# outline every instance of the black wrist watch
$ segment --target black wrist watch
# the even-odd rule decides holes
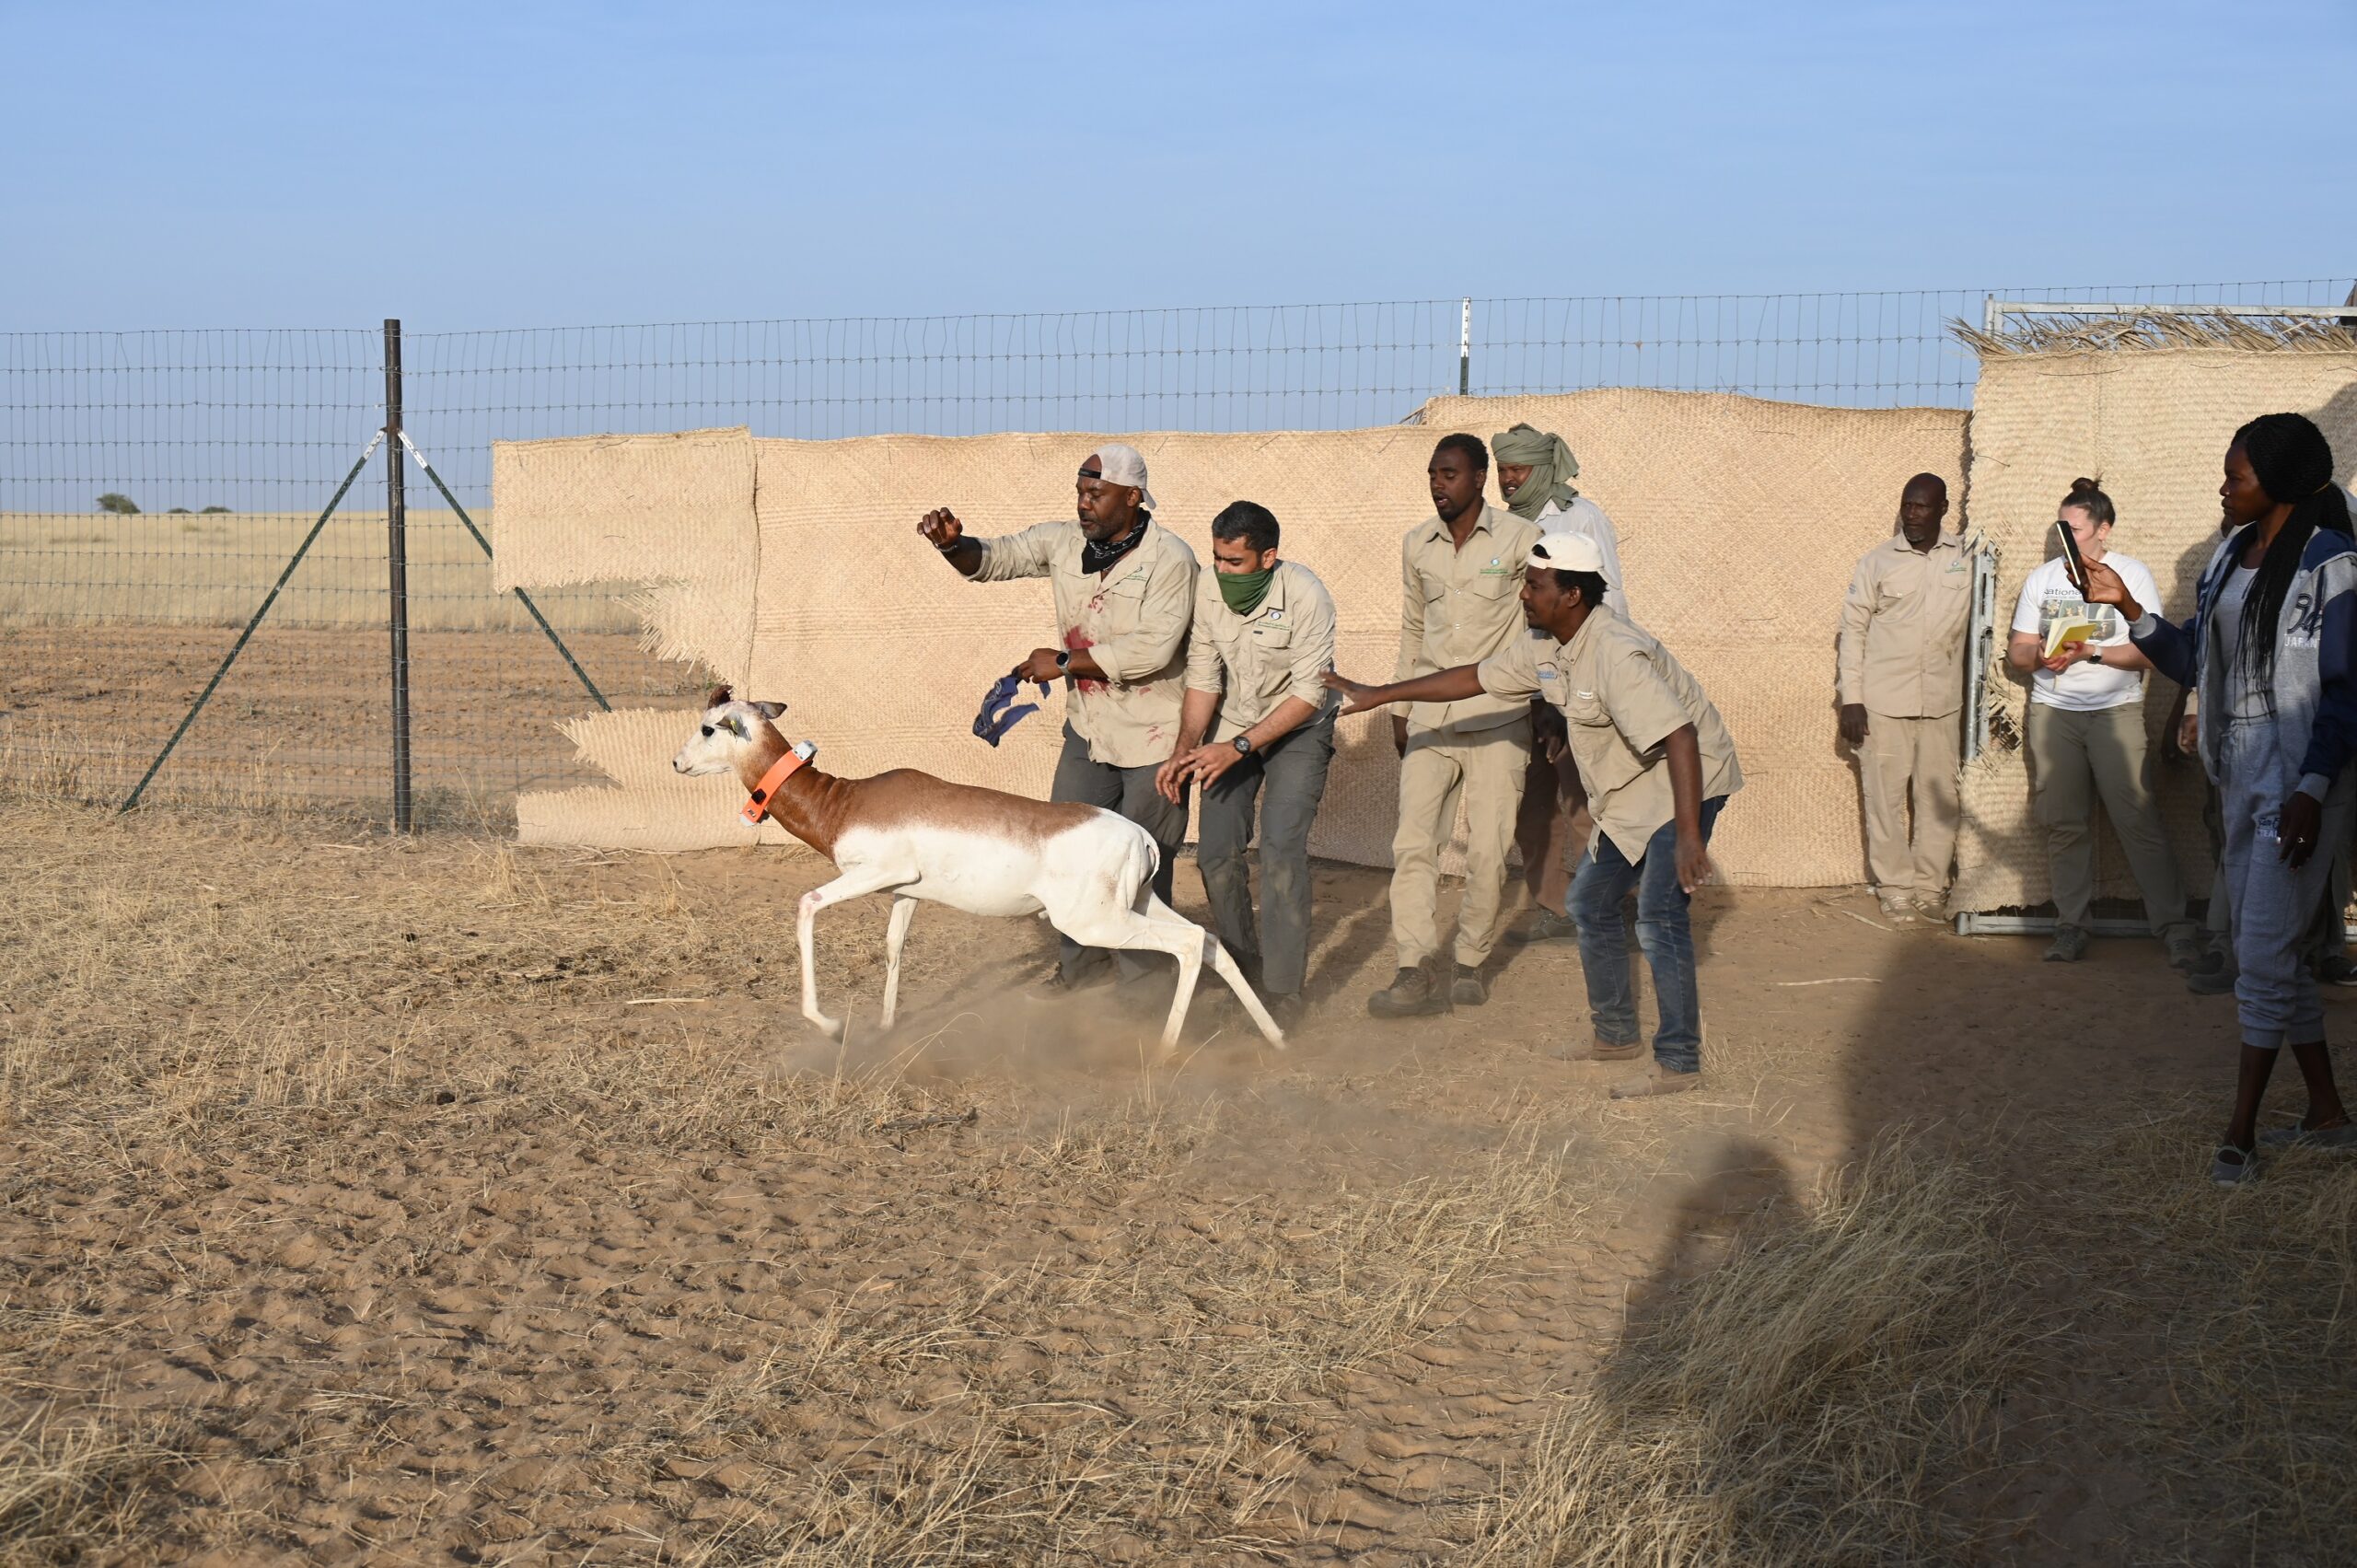
[[[1055,656],[1055,666],[1060,672],[1068,670],[1072,656],[1070,650],[1059,651]]]
[[[1254,745],[1247,734],[1239,734],[1232,740],[1232,745],[1239,756],[1250,756],[1254,750]]]
[[[2101,645],[2090,644],[2088,650],[2088,658],[2090,662],[2099,665],[2104,663]]]

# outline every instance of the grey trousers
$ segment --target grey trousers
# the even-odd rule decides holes
[[[1334,720],[1329,712],[1283,737],[1264,751],[1242,760],[1202,793],[1198,860],[1217,936],[1240,962],[1258,967],[1264,996],[1297,995],[1305,984],[1312,901],[1308,842],[1334,750]],[[1261,895],[1258,929],[1246,854],[1252,842],[1256,797],[1259,802]]]
[[[2099,796],[2142,895],[2148,923],[2155,935],[2192,934],[2181,877],[2163,831],[2153,787],[2142,703],[2132,703],[2103,710],[2072,711],[2033,702],[2026,718],[2036,819],[2048,830],[2053,898],[2059,925],[2086,928],[2096,887],[2096,847],[2091,813]]]
[[[1151,886],[1165,903],[1171,902],[1176,859],[1184,839],[1188,812],[1184,799],[1175,805],[1161,796],[1154,783],[1159,763],[1125,768],[1092,761],[1087,743],[1067,722],[1062,730],[1063,743],[1051,786],[1051,801],[1084,803],[1111,810],[1144,828],[1160,847],[1160,862]],[[1107,959],[1108,954],[1063,937],[1060,940],[1060,964],[1066,981],[1076,981]],[[1150,971],[1144,958],[1125,951],[1113,955],[1122,982],[1139,980]]]
[[[2328,826],[2306,864],[2294,869],[2282,858],[2277,835],[2281,807],[2296,782],[2276,756],[2273,720],[2231,722],[2221,738],[2219,766],[2224,846],[2223,872],[2229,901],[2233,947],[2239,970],[2235,988],[2244,1044],[2265,1050],[2324,1040],[2323,1010],[2305,951],[2316,910],[2326,896],[2333,862],[2344,852]],[[2331,793],[2346,796],[2346,780]]]

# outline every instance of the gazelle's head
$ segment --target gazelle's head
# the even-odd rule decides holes
[[[712,690],[697,733],[672,760],[675,772],[691,777],[739,772],[741,761],[759,751],[775,752],[782,744],[771,723],[787,709],[784,703],[734,701],[729,688],[724,685]]]

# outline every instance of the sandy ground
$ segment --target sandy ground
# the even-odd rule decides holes
[[[1155,1019],[1028,995],[1051,950],[1039,925],[919,911],[896,1032],[877,1030],[883,903],[830,912],[819,932],[822,999],[855,1020],[846,1049],[817,1040],[798,1016],[791,909],[823,863],[772,851],[654,857],[584,854],[18,803],[0,809],[10,854],[0,965],[0,1554],[20,1561],[556,1562],[1903,1561],[2321,1562],[2357,1558],[2357,1374],[2347,1325],[2357,1165],[2295,1154],[2234,1195],[2201,1179],[2231,1074],[2231,1004],[2190,999],[2148,942],[2105,942],[2077,968],[2039,965],[2035,942],[1887,929],[1863,893],[1707,890],[1698,905],[1711,1084],[1676,1101],[1610,1102],[1614,1068],[1550,1059],[1586,1027],[1576,951],[1504,949],[1490,1005],[1434,1021],[1373,1022],[1362,1004],[1392,967],[1381,875],[1322,868],[1310,1023],[1279,1055],[1207,990],[1175,1063],[1152,1060]],[[1827,1178],[1896,1140],[1916,1162],[1845,1208]],[[1712,1327],[1778,1291],[1792,1309],[1772,1334]],[[1715,1508],[1707,1551],[1665,1521]],[[1916,1193],[1926,1231],[1874,1229]],[[1709,1390],[1768,1388],[1748,1415]],[[1665,1404],[1664,1367],[1703,1390]]]

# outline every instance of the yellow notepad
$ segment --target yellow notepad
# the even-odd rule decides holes
[[[2066,642],[2094,643],[2101,636],[2101,630],[2096,624],[2085,621],[2066,621],[2059,618],[2050,625],[2046,641],[2044,657],[2055,656]]]

